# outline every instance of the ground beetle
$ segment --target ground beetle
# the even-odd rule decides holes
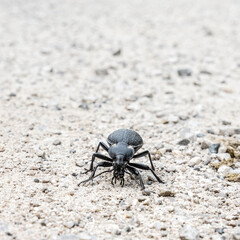
[[[133,174],[139,177],[142,189],[145,189],[144,184],[141,176],[137,168],[144,170],[150,170],[153,174],[159,183],[164,183],[154,172],[155,169],[153,165],[149,151],[145,151],[139,154],[135,154],[143,145],[143,141],[140,135],[136,132],[132,130],[126,129],[119,129],[110,134],[107,139],[109,146],[102,142],[99,142],[96,152],[92,156],[92,160],[90,165],[90,169],[84,173],[92,171],[91,176],[86,180],[79,183],[78,185],[87,182],[100,175],[107,172],[113,172],[112,183],[113,185],[118,180],[120,180],[120,184],[123,188],[124,184],[124,172],[130,175]],[[145,164],[135,163],[130,162],[131,159],[143,157],[144,156],[148,156],[151,164],[151,168]],[[114,167],[109,170],[102,172],[95,176],[96,171],[98,167]],[[102,154],[98,153],[100,146],[106,151],[107,151],[110,157],[108,157]],[[98,163],[94,169],[93,165],[95,158],[106,160]]]

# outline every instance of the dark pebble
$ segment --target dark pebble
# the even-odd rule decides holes
[[[219,150],[220,145],[218,142],[217,144],[213,144],[209,146],[209,151],[212,153],[218,153],[218,148]]]
[[[118,230],[114,233],[117,235],[121,235],[121,232],[122,231]]]
[[[195,136],[197,136],[197,138],[203,138],[205,135],[203,133],[199,133]]]
[[[182,140],[177,143],[178,145],[182,145],[185,146],[189,144],[191,142],[187,139],[184,139]]]
[[[238,135],[239,133],[240,135],[240,129],[234,129],[234,134]]]
[[[152,185],[153,182],[152,181],[148,181],[147,183],[148,185]]]
[[[190,76],[192,75],[192,71],[189,69],[179,69],[178,71],[178,75],[181,77]]]
[[[83,103],[79,105],[78,108],[83,108],[81,109],[89,110],[89,106],[85,103]]]
[[[130,232],[131,230],[131,229],[128,225],[125,230],[127,231],[125,232]]]
[[[55,140],[53,143],[53,145],[58,146],[56,145],[61,145],[61,141],[59,140]]]
[[[117,56],[121,55],[121,49],[119,49],[113,53],[113,56]]]
[[[76,177],[78,174],[76,173],[72,173],[72,176]]]
[[[34,181],[35,183],[39,183],[41,181],[39,179],[35,178]]]
[[[201,70],[200,73],[200,74],[211,75],[213,74],[209,71],[205,70]]]
[[[75,149],[71,149],[70,152],[72,154],[76,153],[76,150]]]
[[[231,125],[231,122],[229,121],[223,120],[222,123],[224,125]]]
[[[215,134],[214,130],[210,129],[206,131],[208,132],[207,133],[211,134]]]
[[[59,105],[55,105],[55,110],[57,111],[61,111],[62,109]]]
[[[96,71],[95,69],[95,74],[99,76],[107,76],[109,74],[107,69],[97,69]]]
[[[200,171],[200,168],[199,167],[195,167],[194,170],[199,171]]]
[[[16,97],[16,94],[15,93],[11,93],[10,92],[9,97]]]
[[[219,228],[215,230],[217,233],[222,234],[224,233],[224,229],[223,228]]]
[[[42,225],[40,226],[47,226],[47,225],[46,221],[42,220],[40,224]]]

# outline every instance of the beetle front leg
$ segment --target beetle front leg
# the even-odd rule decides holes
[[[99,150],[100,146],[106,151],[108,152],[109,148],[104,142],[99,142],[98,146],[96,150],[96,154]]]
[[[143,191],[145,188],[142,177],[138,170],[136,168],[129,166],[127,166],[127,168],[130,172],[139,177],[141,188]]]
[[[144,170],[150,170],[155,177],[159,183],[164,183],[156,174],[150,167],[144,164],[136,163],[129,163],[130,166],[138,168]]]
[[[151,156],[149,151],[147,151],[149,150],[145,151],[141,153],[134,155],[133,158],[140,158],[144,156],[148,155],[151,165],[152,169],[155,170],[155,168],[152,161]]]
[[[93,165],[95,158],[97,158],[110,162],[112,162],[112,159],[102,154],[98,153],[94,153],[92,156],[92,158],[89,170],[86,171],[82,174],[84,174],[90,171],[93,171]]]

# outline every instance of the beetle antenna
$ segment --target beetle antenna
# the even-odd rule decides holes
[[[83,183],[85,183],[91,180],[92,180],[97,177],[103,174],[103,173],[110,172],[111,172],[115,169],[110,169],[112,170],[107,170],[100,173],[93,177],[79,183],[79,185]]]
[[[100,173],[93,177],[95,178],[103,174],[103,173],[110,172],[111,172],[115,169],[110,169],[112,170],[107,170]]]

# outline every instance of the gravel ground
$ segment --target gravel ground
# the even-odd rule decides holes
[[[240,103],[240,48],[240,3],[236,0],[169,1],[157,0],[142,1],[110,0],[89,1],[65,0],[60,1],[0,0],[0,7],[0,171],[0,240],[19,239],[93,240],[100,239],[178,239],[187,240],[204,239],[209,240],[240,239],[240,187]],[[141,171],[147,190],[142,192],[138,180],[125,176],[126,183],[124,187],[111,185],[111,172],[100,176],[88,184],[78,186],[79,182],[88,178],[89,174],[81,174],[89,166],[91,157],[99,141],[104,141],[111,132],[120,128],[130,128],[140,133],[145,143],[141,150],[150,150],[157,173],[166,183],[159,185],[148,171]],[[148,164],[146,157],[135,161]]]

